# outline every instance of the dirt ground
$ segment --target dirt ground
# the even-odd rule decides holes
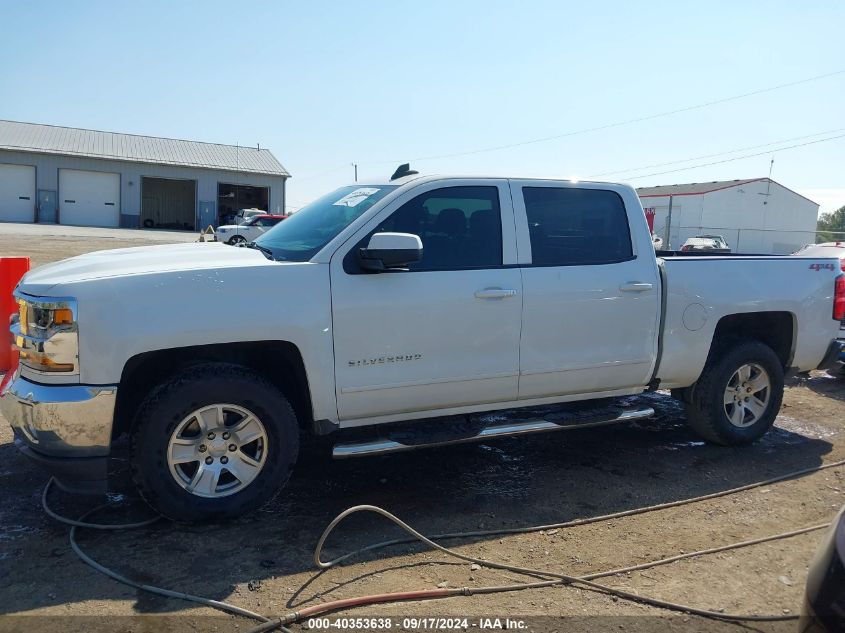
[[[79,544],[95,560],[138,581],[228,602],[275,617],[323,601],[391,591],[512,584],[532,580],[519,574],[472,566],[416,545],[404,545],[369,553],[319,575],[311,558],[320,533],[333,517],[352,504],[381,505],[426,534],[547,524],[694,497],[845,459],[845,379],[818,372],[790,379],[777,426],[753,447],[727,448],[705,445],[686,427],[682,408],[665,393],[642,396],[658,411],[655,419],[610,427],[577,430],[349,461],[331,461],[326,447],[316,443],[305,450],[288,487],[270,505],[254,515],[227,524],[186,526],[161,521],[145,529],[117,532],[79,531]],[[162,598],[119,584],[82,563],[70,549],[67,528],[49,519],[39,507],[45,476],[14,449],[8,423],[0,418],[0,631],[25,630],[117,631],[248,630],[254,622],[174,599]],[[708,501],[579,527],[520,535],[454,539],[445,543],[463,553],[487,559],[581,575],[827,522],[845,502],[845,466]],[[603,579],[604,583],[636,593],[729,613],[790,614],[799,613],[808,564],[823,534],[818,532]],[[797,631],[796,622],[735,625],[661,610],[583,589],[559,586],[535,590],[376,606],[341,613],[331,617],[393,616],[393,629],[401,629],[404,617],[445,616],[468,618],[468,629],[481,628],[481,618],[521,619],[529,630],[611,631],[714,630]],[[384,520],[371,515],[351,517],[328,542],[327,558],[401,533]],[[123,246],[115,241],[65,238],[25,247],[2,235],[0,254],[29,254],[37,264],[93,249]],[[113,463],[114,490],[126,503],[91,517],[106,522],[146,516],[126,477],[127,466],[119,451]],[[77,517],[103,500],[55,493],[50,502],[65,515]]]
[[[124,248],[158,244],[194,241],[199,237],[199,233],[184,232],[94,228],[80,227],[64,227],[60,225],[20,225],[0,223],[0,256],[29,256],[32,268],[48,263],[97,250]],[[39,235],[38,231],[42,231],[44,235]]]

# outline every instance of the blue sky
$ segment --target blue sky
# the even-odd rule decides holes
[[[505,149],[432,160],[418,160],[561,134],[668,111],[845,69],[845,3],[840,1],[616,2],[571,3],[550,1],[304,2],[45,2],[0,0],[0,118],[270,148],[292,173],[287,200],[294,207],[352,179],[351,161],[358,162],[360,181],[388,176],[399,162],[410,161],[420,172],[565,177],[617,172],[604,178],[629,180],[634,186],[766,176],[771,154],[661,175],[640,176],[838,135],[845,134],[845,73],[672,116]],[[845,205],[845,138],[774,153],[773,178],[821,203],[824,211]],[[652,169],[634,168],[801,138],[767,147]]]

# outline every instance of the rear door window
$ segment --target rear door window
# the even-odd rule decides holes
[[[634,259],[628,221],[623,201],[617,193],[605,190],[553,187],[522,187],[526,211],[532,252],[532,264],[542,266],[592,265],[621,262]]]

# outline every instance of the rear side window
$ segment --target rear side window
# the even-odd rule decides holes
[[[633,258],[629,227],[624,205],[620,196],[612,191],[588,189],[544,187],[523,187],[523,194],[526,210],[534,265],[549,266],[604,264],[625,261]]]
[[[433,190],[420,195],[400,207],[375,232],[399,232],[415,234],[421,238],[423,245],[423,257],[421,261],[410,266],[410,270],[454,270],[502,266],[502,246],[501,217],[497,187],[480,186],[476,187],[450,187]]]

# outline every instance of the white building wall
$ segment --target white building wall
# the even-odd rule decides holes
[[[281,176],[143,163],[75,157],[69,156],[0,150],[0,163],[26,165],[34,165],[36,169],[36,190],[58,190],[58,170],[62,168],[120,173],[121,226],[135,228],[139,226],[141,207],[141,177],[171,178],[193,180],[197,182],[196,216],[201,202],[212,202],[216,213],[218,183],[231,183],[269,188],[269,210],[273,213],[284,213],[285,203],[285,178]],[[62,194],[58,191],[59,210],[61,214]]]
[[[702,194],[673,196],[673,204],[670,243],[672,249],[679,249],[689,237],[704,234],[721,234],[736,253],[790,254],[805,244],[814,242],[819,205],[774,182],[759,181]],[[654,232],[665,240],[665,226],[667,221],[669,196],[641,197],[643,208],[655,207]]]
[[[705,194],[702,226],[721,227],[731,231],[731,236],[725,235],[734,251],[750,253],[790,254],[805,244],[814,242],[819,205],[774,182],[759,181]]]

